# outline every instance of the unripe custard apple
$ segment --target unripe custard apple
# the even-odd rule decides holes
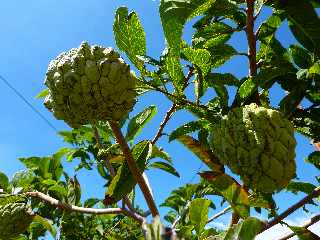
[[[46,75],[45,83],[49,90],[49,93],[46,98],[44,104],[54,115],[58,119],[63,120],[72,127],[76,128],[84,124],[94,123],[108,120],[119,121],[131,111],[136,101],[135,98],[137,94],[135,90],[136,78],[119,54],[111,48],[105,48],[97,45],[91,46],[84,41],[78,48],[74,48],[67,52],[62,53],[55,59],[50,62]]]
[[[271,193],[272,192],[284,188],[295,175],[296,170],[295,153],[296,141],[294,137],[294,128],[290,121],[283,116],[281,112],[256,105],[257,104],[252,104],[237,108],[230,111],[219,123],[214,125],[211,136],[211,142],[213,150],[222,163],[228,166],[232,171],[240,176],[246,186],[256,191]]]
[[[33,215],[29,207],[23,198],[22,200],[15,201],[16,196],[6,195],[0,195],[0,240],[5,240],[14,239],[20,235],[20,234],[25,232],[33,220]]]

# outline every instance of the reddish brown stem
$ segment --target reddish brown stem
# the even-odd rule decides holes
[[[302,199],[298,202],[290,207],[285,211],[284,212],[273,219],[265,224],[261,231],[262,232],[270,228],[279,223],[288,216],[297,210],[302,207],[306,204],[311,202],[313,198],[320,196],[320,187],[318,187],[311,193],[307,196]]]
[[[116,139],[120,146],[124,155],[130,170],[138,184],[145,198],[149,208],[153,217],[154,217],[160,214],[159,213],[149,188],[144,179],[138,167],[135,162],[130,149],[117,123],[112,121],[109,121],[110,126],[114,134]]]
[[[160,125],[158,130],[155,136],[151,142],[153,144],[155,144],[161,136],[163,132],[163,130],[165,126],[170,119],[172,115],[176,109],[177,105],[174,103],[171,107],[167,112],[163,120]]]

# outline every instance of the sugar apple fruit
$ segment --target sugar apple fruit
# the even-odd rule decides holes
[[[13,195],[1,194],[0,197],[0,240],[7,240],[17,238],[21,233],[25,232],[33,220],[34,215],[32,213],[26,201],[27,201],[25,197]]]
[[[295,175],[296,168],[295,159],[295,150],[296,142],[294,136],[294,129],[289,120],[283,117],[279,111],[262,107],[255,104],[251,104],[243,107],[236,108],[230,111],[219,123],[214,125],[211,136],[211,142],[213,150],[222,163],[228,166],[232,171],[240,176],[246,186],[254,190],[262,192],[272,192],[284,188]]]
[[[89,123],[94,123],[98,121],[111,120],[117,121],[123,118],[127,113],[131,111],[135,103],[136,92],[135,90],[136,78],[130,68],[112,48],[105,48],[97,45],[91,46],[87,43],[83,42],[79,48],[74,48],[67,52],[62,53],[55,59],[50,62],[46,75],[45,84],[49,88],[49,93],[45,99],[44,104],[54,115],[58,119],[63,120],[72,127],[76,128]]]

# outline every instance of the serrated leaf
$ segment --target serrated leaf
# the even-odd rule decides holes
[[[185,124],[184,124],[173,131],[171,133],[169,137],[169,142],[174,140],[183,135],[197,131],[205,127],[208,123],[206,120],[199,120],[195,121],[189,122]]]
[[[143,62],[136,55],[146,55],[146,39],[144,30],[136,13],[134,12],[128,13],[128,9],[125,7],[119,7],[116,12],[113,28],[115,39],[117,45],[120,50],[126,53],[131,62],[133,62],[138,69],[141,70],[143,69]]]
[[[154,162],[149,165],[148,167],[151,168],[155,168],[160,169],[173,175],[177,177],[180,177],[179,173],[176,170],[173,166],[165,162],[161,162],[157,161],[159,162]]]
[[[49,89],[47,88],[43,90],[37,95],[36,96],[35,98],[37,99],[41,99],[47,97],[45,96],[49,95]]]
[[[223,170],[223,166],[219,163],[217,159],[214,155],[211,150],[202,145],[200,142],[193,138],[187,135],[182,135],[177,138],[177,140],[183,144],[185,146],[191,151],[202,161],[210,168],[215,172],[222,172]]]
[[[6,191],[9,184],[9,180],[7,176],[2,172],[0,172],[0,189],[4,190],[5,191]]]
[[[194,225],[194,228],[197,234],[199,235],[203,232],[205,227],[207,223],[208,217],[209,207],[211,203],[211,201],[210,200],[198,198],[199,199],[195,199],[191,202],[190,207],[189,214],[191,223]]]
[[[134,139],[140,132],[144,127],[153,117],[156,114],[157,110],[156,106],[152,106],[154,105],[148,107],[139,113],[129,121],[128,127],[127,130],[126,139],[129,141]]]
[[[273,35],[280,26],[282,22],[282,20],[280,16],[276,14],[272,14],[267,20],[263,22],[259,28],[259,33],[258,31],[257,39],[261,40],[271,35]]]
[[[106,204],[112,204],[117,202],[123,198],[126,195],[132,191],[136,184],[136,182],[128,166],[126,160],[122,165],[117,171],[116,176],[112,179],[107,191],[104,202]],[[134,146],[132,150],[132,154],[141,173],[143,173],[146,167],[147,161],[152,151],[152,144],[148,141],[142,141]]]
[[[226,174],[216,175],[211,172],[203,172],[205,173],[200,173],[201,177],[202,177],[208,181],[229,203],[235,212],[240,216],[244,218],[248,217],[249,215],[249,197],[247,191],[240,186],[234,179],[227,175]]]
[[[292,181],[287,185],[286,190],[291,192],[295,194],[298,194],[299,192],[303,192],[307,194],[310,194],[316,187],[316,186],[310,183],[302,182]]]
[[[320,151],[315,151],[311,153],[305,160],[307,162],[312,164],[317,168],[320,170]]]

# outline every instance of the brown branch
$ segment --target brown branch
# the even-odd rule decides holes
[[[130,170],[138,184],[145,198],[153,217],[154,217],[160,214],[159,213],[149,188],[144,179],[138,167],[135,162],[130,149],[117,123],[112,121],[109,121],[110,126],[114,134],[116,139],[120,146],[124,155]]]
[[[185,90],[185,89],[188,85],[189,80],[190,80],[194,73],[192,72],[194,72],[194,68],[193,66],[189,66],[189,71],[187,75],[186,77],[185,75],[184,82],[183,90]]]
[[[170,119],[172,115],[175,111],[177,106],[178,105],[174,103],[168,111],[167,111],[165,116],[159,127],[159,128],[155,136],[151,142],[154,145],[162,135],[163,130],[165,126],[168,122]]]
[[[265,225],[260,232],[262,232],[270,228],[279,223],[288,216],[297,210],[302,207],[306,204],[311,202],[313,198],[320,196],[320,187],[318,187],[311,193],[305,197],[295,204],[290,207],[285,211],[281,214],[277,216],[273,219],[265,224]]]
[[[320,215],[317,215],[313,217],[306,223],[300,227],[307,228],[319,221],[320,221]],[[286,240],[291,238],[295,236],[297,234],[293,233],[291,233],[287,235],[283,237],[282,237],[279,239],[277,240]]]

